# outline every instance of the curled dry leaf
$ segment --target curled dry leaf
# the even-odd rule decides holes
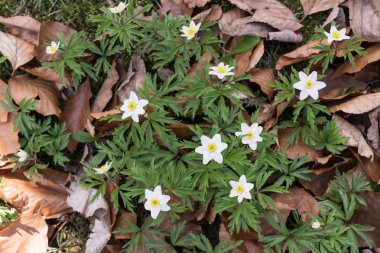
[[[282,30],[284,31],[269,32],[268,35],[268,39],[270,40],[274,40],[283,42],[298,43],[302,41],[303,40],[303,36],[300,34],[295,33],[294,31],[288,30]]]
[[[236,65],[235,76],[248,72],[253,68],[254,68],[264,54],[264,42],[262,39],[259,44],[251,50],[238,54],[237,53],[234,57],[236,61],[237,67]]]
[[[320,39],[316,39],[290,52],[283,55],[279,58],[279,60],[276,65],[276,69],[279,70],[286,66],[301,62],[310,58],[312,55],[317,54],[321,51],[320,50],[312,49],[311,48],[315,46],[321,42],[321,40]],[[327,40],[322,40],[322,43],[326,43],[327,45]]]
[[[168,12],[169,12],[175,16],[178,17],[189,16],[192,14],[193,10],[193,8],[191,8],[182,0],[161,0],[161,7],[159,11],[160,14],[163,15]]]
[[[272,87],[268,86],[268,82],[269,83],[275,82],[275,78],[274,74],[273,69],[252,69],[249,73],[251,76],[250,81],[258,84],[263,92],[266,94],[269,99],[272,99],[273,97],[274,92]]]
[[[10,79],[8,83],[12,86],[10,92],[14,101],[18,104],[25,98],[30,99],[38,99],[38,104],[36,107],[37,112],[38,112],[45,116],[53,115],[60,116],[61,110],[59,107],[59,100],[60,94],[58,89],[54,83],[47,81],[39,79],[32,79],[25,75],[19,75]]]
[[[48,226],[45,221],[43,217],[38,213],[32,214],[22,214],[18,219],[11,223],[4,229],[0,231],[0,252],[5,253],[24,253],[28,252],[43,253],[47,251],[48,245],[48,238],[47,234],[48,230]]]
[[[0,100],[2,101],[6,101],[5,94],[7,90],[8,85],[3,81],[0,78]],[[4,107],[0,105],[0,123],[4,123],[8,121],[8,111],[6,111]]]
[[[250,17],[243,17],[245,18],[240,18],[235,20],[230,23],[223,23],[222,19],[221,21],[220,19],[219,26],[220,28],[223,33],[232,36],[233,36],[256,35],[262,37],[267,37],[268,33],[274,31],[274,29],[268,25],[267,25],[263,23],[256,22],[254,18]]]
[[[280,129],[278,132],[278,140],[281,150],[284,151],[289,159],[294,159],[296,156],[301,157],[305,155],[306,154],[309,159],[314,161],[318,158],[323,157],[323,156],[322,152],[311,148],[305,144],[303,143],[301,139],[297,143],[293,143],[293,145],[288,148],[286,148],[286,144],[288,137],[294,130],[294,128],[287,128],[285,129]]]
[[[222,8],[218,5],[213,4],[210,9],[208,9],[198,14],[191,19],[196,20],[198,20],[202,18],[203,18],[203,23],[209,22],[212,21],[218,21],[222,16]]]
[[[333,78],[339,77],[341,75],[345,73],[355,73],[362,70],[365,66],[373,62],[380,60],[380,43],[376,43],[376,44],[366,49],[367,55],[363,56],[359,55],[355,56],[355,66],[352,66],[350,62],[348,61],[347,61],[339,67],[333,75]]]
[[[114,61],[111,68],[111,71],[109,75],[105,80],[94,101],[91,107],[91,112],[95,113],[96,112],[102,112],[112,97],[113,93],[112,90],[113,86],[117,83],[119,79],[119,75],[116,69],[116,62]]]
[[[35,176],[31,180],[27,176],[27,170],[19,170],[15,172],[12,172],[8,170],[4,170],[0,172],[0,177],[4,177],[4,181],[0,190],[0,194],[2,198],[16,208],[20,213],[28,215],[38,213],[42,215],[46,218],[57,218],[67,213],[72,212],[72,209],[67,205],[66,200],[68,193],[64,186],[67,179],[67,174],[47,168],[40,171],[44,178]]]
[[[297,210],[298,214],[300,214],[303,219],[307,221],[313,216],[318,215],[320,210],[319,204],[312,195],[305,191],[304,189],[296,187],[292,187],[294,188],[290,188],[288,193],[275,193],[270,196],[275,202],[278,209],[287,217],[291,210]]]
[[[380,130],[379,126],[380,116],[380,107],[379,107],[368,114],[371,124],[367,131],[367,137],[369,141],[369,143],[372,147],[377,155],[380,156]]]
[[[308,16],[308,15],[323,11],[337,7],[337,6],[345,1],[346,0],[300,0],[304,11],[304,16]]]
[[[380,193],[378,192],[364,191],[359,193],[359,196],[365,199],[366,205],[360,205],[354,214],[350,222],[352,223],[364,225],[374,227],[374,231],[365,232],[373,241],[373,247],[380,247],[380,202],[378,201],[380,198]],[[367,247],[367,244],[359,237],[357,237],[359,241],[359,246]]]
[[[46,21],[41,24],[39,36],[39,43],[36,49],[37,56],[36,57],[38,61],[42,62],[47,61],[51,61],[55,60],[58,56],[58,54],[51,55],[47,54],[46,53],[46,47],[48,43],[49,45],[52,40],[56,42],[60,40],[59,39],[57,35],[58,33],[62,33],[68,40],[75,31],[69,27],[57,22],[51,21]]]
[[[212,0],[183,0],[190,8],[201,7],[205,6],[207,3],[211,1]]]
[[[91,224],[90,229],[91,229],[91,233],[86,243],[86,253],[96,253],[101,252],[104,247],[107,243],[110,238],[111,234],[109,230],[111,225],[110,212],[109,207],[106,200],[102,197],[97,198],[91,202],[91,200],[95,195],[97,190],[92,188],[89,189],[81,187],[76,181],[72,181],[70,185],[70,194],[67,198],[67,202],[69,206],[73,208],[73,210],[81,213],[90,220]]]
[[[354,155],[360,164],[362,169],[363,169],[371,180],[378,184],[380,184],[380,169],[379,171],[380,165],[380,159],[379,157],[375,155],[373,160],[365,157],[362,157],[356,154],[354,154]]]
[[[14,130],[14,128],[13,121],[16,114],[17,113],[10,113],[8,116],[8,121],[3,123],[0,123],[0,155],[6,155],[16,153],[20,147],[18,133],[19,133],[19,129]]]
[[[356,147],[358,148],[358,153],[362,156],[373,159],[374,155],[374,154],[371,147],[369,146],[361,132],[353,125],[335,113],[332,118],[336,121],[336,125],[338,130],[341,135],[347,137],[346,143],[345,143],[347,146]]]
[[[350,25],[353,31],[356,36],[361,37],[371,42],[380,42],[380,29],[378,29],[380,26],[380,0],[348,0],[347,4],[349,8],[349,13]]]
[[[32,60],[35,56],[34,46],[22,39],[6,33],[0,31],[0,53],[4,55],[8,60],[11,64],[14,71],[26,63]]]
[[[108,115],[114,115],[122,113],[119,111],[121,110],[116,109],[112,109],[112,110],[101,112],[91,113],[91,116],[96,119],[99,119]]]
[[[40,29],[41,23],[31,17],[27,16],[0,17],[0,23],[4,25],[8,28],[10,33],[36,46],[38,45],[38,36]]]
[[[247,13],[244,11],[238,8],[234,8],[222,14],[222,16],[219,21],[218,23],[219,27],[220,32],[221,30],[220,37],[223,41],[227,43],[230,38],[230,35],[226,34],[223,33],[222,28],[222,27],[231,25],[233,21],[247,16]]]
[[[90,106],[89,101],[92,95],[90,87],[90,83],[87,79],[75,92],[75,93],[71,95],[67,101],[64,109],[60,117],[60,122],[65,122],[67,127],[68,131],[72,132],[81,131],[85,129],[88,121],[91,120]],[[76,148],[78,142],[71,137],[68,146],[68,151],[73,152]]]
[[[134,56],[133,54],[129,63],[128,71],[126,74],[125,71],[120,73],[120,82],[117,88],[115,93],[118,100],[118,104],[123,101],[129,97],[130,91],[136,91],[142,87],[146,73],[145,63],[139,56],[135,54]]]
[[[329,109],[332,112],[342,111],[346,113],[358,114],[362,114],[363,113],[368,112],[380,106],[380,92],[377,93],[365,94],[348,100],[342,103],[335,105],[330,106]]]
[[[328,17],[326,19],[322,26],[325,27],[330,24],[334,21],[339,28],[343,28],[346,27],[346,16],[345,16],[343,8],[339,7],[334,7]]]
[[[275,6],[271,7],[261,8],[255,11],[252,17],[252,21],[261,22],[265,23],[279,30],[284,30],[295,31],[301,28],[302,24],[299,21],[294,15],[287,7],[282,4],[278,2],[279,4]]]
[[[116,221],[113,227],[115,229],[113,230],[124,228],[128,228],[126,221],[128,221],[127,220],[133,224],[136,224],[137,220],[137,217],[135,213],[125,211],[123,208],[122,210],[120,210],[117,216]],[[114,235],[116,240],[123,239],[131,239],[132,237],[132,235],[127,233],[125,234],[116,234]]]
[[[25,65],[21,67],[21,69],[28,73],[37,77],[44,80],[49,81],[56,83],[61,83],[59,76],[59,74],[57,74],[53,68],[34,67],[26,65]],[[68,72],[66,72],[65,75],[65,84],[70,85],[68,86],[73,86],[70,76]]]

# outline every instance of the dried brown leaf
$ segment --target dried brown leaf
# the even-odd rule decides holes
[[[41,23],[31,17],[27,16],[0,17],[0,23],[4,25],[8,28],[10,33],[36,46],[38,45],[38,36],[40,29]]]
[[[353,31],[356,36],[361,37],[371,42],[380,42],[380,29],[378,29],[380,26],[380,0],[348,0],[347,4],[349,8],[349,14],[350,25]]]
[[[182,0],[191,8],[200,7],[204,7],[207,3],[211,1],[212,0]]]
[[[48,236],[47,238],[48,226],[44,219],[38,212],[34,214],[25,214],[21,215],[18,219],[11,223],[4,229],[0,231],[0,252],[5,253],[25,253],[29,252],[42,253],[47,251],[48,245]]]
[[[34,46],[22,39],[6,33],[0,31],[0,53],[4,55],[8,59],[11,64],[14,71],[26,63],[32,60],[35,56]]]
[[[290,212],[290,211],[297,210],[298,214],[306,221],[310,220],[311,217],[319,214],[320,209],[319,204],[312,195],[307,192],[301,188],[293,187],[295,188],[290,188],[288,193],[275,193],[270,196],[274,201],[276,203],[276,207],[281,211],[286,214],[286,218]]]
[[[14,130],[14,128],[13,121],[16,114],[14,113],[10,113],[8,117],[8,121],[3,123],[0,123],[0,155],[6,155],[16,153],[20,147],[18,134],[19,130],[19,129]]]
[[[59,76],[59,74],[57,74],[53,68],[34,67],[26,65],[24,66],[22,66],[21,69],[30,74],[40,78],[41,79],[57,83],[61,83]],[[65,84],[70,85],[68,86],[73,86],[69,73],[65,73]]]
[[[367,137],[369,141],[369,143],[372,147],[373,148],[375,153],[376,153],[380,156],[379,152],[380,154],[380,130],[379,126],[380,116],[380,107],[378,107],[378,108],[369,113],[368,116],[370,120],[371,124],[367,131]]]
[[[249,72],[251,76],[250,81],[258,84],[263,92],[266,94],[269,99],[272,99],[274,92],[272,87],[268,86],[268,83],[271,83],[275,81],[275,77],[274,74],[273,69],[254,69]]]
[[[122,210],[120,210],[117,216],[116,222],[114,225],[114,229],[128,228],[127,223],[128,225],[127,220],[133,224],[136,224],[137,220],[137,217],[135,213],[125,211],[123,208]],[[114,235],[116,240],[123,239],[131,239],[132,237],[132,235],[128,233],[124,234],[116,234]]]
[[[0,100],[2,101],[6,101],[5,94],[7,90],[8,85],[3,81],[0,78]],[[0,123],[4,123],[8,121],[8,111],[6,111],[4,107],[0,105]]]
[[[132,55],[131,59],[129,63],[128,72],[123,74],[124,73],[120,73],[120,83],[117,88],[115,93],[118,99],[119,103],[123,101],[129,97],[130,91],[136,91],[142,87],[146,73],[146,70],[144,61],[137,55]]]
[[[380,60],[380,43],[376,43],[376,44],[366,49],[366,51],[368,55],[363,56],[359,55],[355,56],[355,66],[352,66],[350,62],[348,61],[347,61],[339,67],[333,75],[333,78],[339,77],[341,75],[345,73],[355,73],[362,70],[365,66],[373,62]]]
[[[36,49],[37,56],[36,57],[39,62],[50,61],[57,60],[58,54],[51,55],[47,54],[46,53],[46,46],[51,43],[51,41],[59,42],[59,39],[57,35],[58,33],[62,33],[66,37],[67,41],[75,31],[69,27],[57,22],[51,21],[46,21],[42,23],[41,24],[39,36],[39,43]]]
[[[0,171],[0,177],[4,177],[4,181],[0,190],[0,194],[2,198],[13,206],[19,211],[24,214],[30,215],[33,214],[38,213],[47,218],[57,218],[73,210],[66,204],[66,200],[68,193],[65,188],[64,185],[67,179],[67,174],[47,168],[40,171],[42,173],[43,177],[34,176],[31,181],[27,176],[27,170],[20,170],[15,172],[5,171]]]
[[[159,11],[160,14],[163,15],[168,12],[169,12],[175,16],[178,17],[189,16],[192,14],[193,10],[193,8],[191,8],[182,0],[161,0],[161,7]]]
[[[356,114],[360,114],[371,111],[379,106],[380,106],[380,92],[376,93],[366,94],[359,96],[355,97],[344,102],[339,104],[330,106],[329,109],[332,112],[342,111],[348,113]]]
[[[279,30],[284,30],[295,31],[301,28],[302,24],[299,21],[289,9],[284,5],[279,2],[278,1],[279,5],[262,8],[256,10],[252,17],[252,21],[261,22],[265,23]]]
[[[304,12],[304,16],[308,16],[308,15],[323,11],[337,7],[339,4],[344,2],[346,0],[300,0],[303,7]]]
[[[288,148],[285,148],[288,137],[294,130],[294,128],[287,128],[285,129],[280,129],[278,132],[278,140],[281,150],[283,150],[286,154],[289,159],[294,159],[296,156],[301,157],[307,154],[308,158],[311,160],[316,161],[317,158],[323,157],[322,151],[318,151],[313,149],[302,142],[302,140],[299,140],[298,143],[293,143],[293,145]]]
[[[92,95],[89,81],[87,80],[76,90],[74,94],[71,95],[67,101],[64,109],[60,117],[60,122],[65,122],[67,127],[68,131],[72,132],[81,131],[85,129],[88,120],[91,120],[90,106],[89,101]],[[68,149],[71,153],[75,150],[77,145],[77,141],[72,138],[70,138]]]
[[[286,66],[294,64],[309,59],[312,55],[317,54],[321,51],[320,50],[312,49],[310,49],[320,43],[321,39],[316,39],[290,52],[285,54],[280,57],[278,62],[276,65],[276,69],[279,70]],[[327,43],[324,41],[322,41],[322,43]]]
[[[268,35],[268,40],[274,40],[284,42],[294,43],[298,43],[302,41],[303,40],[303,36],[300,34],[295,33],[294,31],[288,30],[282,30],[284,31],[269,32]]]
[[[105,80],[94,101],[91,107],[91,112],[93,113],[98,112],[102,112],[112,97],[113,94],[112,91],[113,86],[117,83],[119,79],[119,75],[116,69],[116,62],[114,61],[112,65],[110,74],[109,75]]]
[[[212,21],[218,21],[222,16],[222,8],[218,5],[213,4],[210,9],[208,9],[198,14],[191,19],[196,20],[194,21],[201,19],[199,18],[203,18],[203,21],[204,23]]]
[[[225,21],[221,19],[219,22],[219,26],[221,31],[225,34],[232,36],[237,36],[254,35],[262,37],[267,37],[268,33],[274,31],[274,29],[270,27],[270,26],[263,23],[255,22],[255,20],[251,17],[243,17],[245,18],[241,18],[234,20],[230,23],[225,23]]]
[[[47,81],[39,79],[32,79],[25,75],[19,75],[10,79],[8,83],[12,86],[10,92],[14,101],[18,104],[25,98],[30,99],[37,99],[38,103],[36,107],[37,112],[38,112],[45,116],[53,115],[60,116],[61,110],[59,107],[59,101],[60,93],[58,89],[54,83]]]

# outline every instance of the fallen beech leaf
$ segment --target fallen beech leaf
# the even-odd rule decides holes
[[[298,213],[304,220],[309,221],[311,217],[319,214],[320,209],[319,204],[312,195],[307,192],[301,188],[294,187],[290,188],[288,193],[277,193],[271,194],[271,198],[275,201],[277,208],[285,214],[288,214],[284,217],[287,217],[291,210],[297,210]]]
[[[59,41],[59,39],[57,35],[58,33],[62,33],[66,37],[67,41],[75,31],[69,27],[57,22],[51,21],[46,21],[42,23],[41,24],[39,36],[39,43],[36,49],[37,56],[36,57],[39,62],[50,61],[56,60],[59,54],[51,54],[53,55],[46,54],[46,46],[52,42],[50,41],[55,41],[55,42]]]
[[[90,230],[91,228],[91,233],[86,243],[86,253],[96,253],[101,252],[104,247],[107,243],[110,238],[111,234],[109,230],[111,225],[110,212],[109,207],[106,200],[102,197],[98,197],[92,203],[91,200],[95,195],[97,190],[92,188],[89,189],[81,187],[76,181],[72,181],[70,187],[70,194],[67,198],[68,205],[72,207],[74,211],[82,213],[85,217],[89,219],[91,223]]]
[[[316,161],[317,158],[323,157],[323,155],[321,151],[319,151],[315,150],[303,143],[301,139],[297,143],[293,143],[293,145],[286,149],[286,145],[287,139],[291,132],[295,131],[294,130],[293,128],[288,128],[284,129],[280,129],[278,132],[278,140],[281,150],[284,151],[289,159],[294,159],[296,156],[301,157],[305,155],[306,153],[310,160]]]
[[[196,20],[194,21],[201,19],[199,18],[204,18],[203,21],[204,23],[212,21],[218,21],[222,16],[222,8],[218,5],[214,4],[208,9],[198,14],[191,19]]]
[[[320,39],[316,39],[292,51],[281,56],[278,61],[276,65],[276,70],[280,70],[284,67],[290,65],[309,59],[312,55],[317,54],[321,51],[320,50],[312,49],[311,48],[315,46],[321,42],[321,40]],[[322,40],[322,43],[328,43],[324,40]]]
[[[304,16],[308,16],[308,15],[327,10],[338,6],[339,4],[344,2],[346,0],[300,0],[304,11]]]
[[[211,1],[212,0],[183,0],[190,8],[201,7],[205,6],[207,3]]]
[[[380,158],[375,155],[374,158],[375,159],[371,159],[359,156],[354,154],[357,159],[359,162],[363,170],[364,170],[371,180],[378,184],[380,184],[380,169],[379,171],[380,165]]]
[[[352,66],[349,61],[347,61],[339,67],[333,75],[333,78],[339,77],[341,75],[345,73],[355,73],[361,70],[367,65],[380,59],[380,43],[376,43],[376,44],[366,49],[366,51],[368,55],[363,56],[359,55],[355,56],[355,66]]]
[[[31,17],[27,16],[23,16],[3,17],[0,16],[0,23],[4,25],[9,28],[10,33],[36,46],[38,45],[38,36],[40,29],[41,23]]]
[[[44,219],[38,212],[34,214],[23,214],[16,220],[12,222],[4,229],[0,231],[0,252],[5,253],[25,253],[29,252],[38,253],[46,253],[48,246],[48,236],[47,238],[48,226]]]
[[[261,8],[256,10],[252,17],[252,21],[261,22],[265,23],[277,29],[282,30],[286,30],[295,31],[301,28],[302,24],[299,21],[289,9],[284,5],[279,2],[278,1],[278,5]]]
[[[60,122],[65,122],[68,131],[72,133],[78,131],[83,131],[85,128],[88,120],[91,120],[90,106],[89,101],[92,95],[90,87],[90,83],[87,79],[75,92],[75,93],[71,95],[67,101],[64,109],[61,114],[60,118]],[[71,137],[68,145],[68,149],[71,153],[75,150],[78,142]]]
[[[243,17],[245,18],[240,18],[233,21],[229,24],[226,23],[222,20],[219,21],[219,26],[222,32],[225,34],[232,36],[233,36],[256,35],[262,37],[267,37],[268,33],[274,31],[274,29],[270,27],[270,26],[263,23],[255,22],[255,20],[251,17]]]
[[[114,227],[113,225],[114,230],[128,227],[126,221],[127,220],[133,224],[136,224],[137,220],[137,217],[135,213],[125,211],[123,208],[122,210],[120,210],[117,216],[116,223],[115,221]],[[129,234],[119,234],[119,233],[114,235],[116,240],[123,239],[131,239],[133,235]]]
[[[258,84],[263,92],[265,93],[270,100],[273,98],[273,94],[274,92],[272,87],[268,86],[268,83],[271,83],[275,81],[275,77],[274,74],[273,69],[254,69],[249,72],[251,76],[250,81]]]
[[[284,31],[270,32],[268,34],[268,39],[270,40],[274,40],[282,42],[298,43],[302,41],[303,40],[303,36],[300,34],[295,33],[294,31],[288,30],[282,30]]]
[[[120,83],[117,88],[115,93],[118,99],[119,103],[123,101],[128,98],[129,98],[130,91],[136,91],[142,87],[146,73],[146,70],[144,61],[139,56],[135,54],[134,56],[133,54],[129,63],[128,71],[124,76],[122,72],[120,75]]]
[[[161,0],[161,7],[159,11],[160,14],[163,15],[168,12],[169,12],[175,16],[178,17],[189,16],[192,14],[193,10],[193,9],[188,6],[183,0]]]
[[[22,66],[21,69],[30,74],[40,78],[41,79],[57,83],[61,83],[59,76],[59,74],[57,74],[53,68],[33,67],[25,65],[26,66]],[[69,86],[73,86],[69,73],[65,73],[65,84],[68,84]]]
[[[380,198],[380,193],[378,192],[364,191],[359,193],[359,196],[365,199],[366,205],[360,205],[354,214],[350,222],[351,223],[359,224],[374,227],[374,231],[365,232],[373,241],[372,248],[380,247],[380,202],[378,201]],[[367,247],[367,244],[359,237],[356,238],[359,240],[359,246]]]
[[[349,10],[349,15],[350,25],[353,31],[356,36],[361,37],[371,42],[380,42],[380,29],[378,29],[380,26],[380,11],[379,7],[380,5],[380,0],[365,0],[367,1],[359,0],[349,0],[347,3]]]
[[[367,137],[369,141],[369,143],[372,147],[373,148],[375,153],[380,153],[380,132],[379,128],[380,114],[380,107],[379,107],[373,111],[368,114],[371,124],[367,131]],[[380,154],[378,154],[379,155],[380,157]]]
[[[261,125],[269,120],[274,116],[275,116],[276,110],[276,106],[272,104],[264,104],[262,107],[264,108],[262,109],[257,117],[257,123]]]
[[[336,121],[336,125],[338,129],[340,134],[348,138],[345,144],[352,147],[357,147],[358,149],[358,153],[362,156],[373,159],[374,155],[374,154],[371,147],[369,146],[361,132],[353,125],[335,113],[332,118]]]
[[[0,123],[0,155],[4,155],[13,154],[17,152],[20,147],[18,134],[19,130],[19,129],[14,130],[14,128],[13,121],[16,114],[17,113],[10,113],[8,117],[8,121],[3,123]]]
[[[36,213],[40,214],[47,218],[57,218],[67,213],[72,212],[72,209],[66,204],[66,200],[68,193],[63,185],[64,185],[67,179],[67,174],[47,168],[41,171],[43,178],[35,176],[31,180],[27,176],[27,170],[19,170],[15,172],[5,171],[0,171],[0,177],[4,177],[4,181],[0,190],[1,197],[13,206],[19,211],[24,214],[30,215]]]
[[[380,65],[376,62],[374,62],[369,64],[360,71],[355,73],[354,76],[357,80],[363,81],[365,82],[369,82],[380,76]]]
[[[186,139],[190,138],[194,136],[194,132],[190,130],[190,125],[182,123],[176,123],[178,124],[174,124],[166,126],[167,129],[171,129],[175,133],[178,138],[182,138]],[[202,129],[208,129],[212,128],[212,125],[208,123],[199,123],[201,124],[196,124]]]
[[[2,101],[6,101],[5,94],[8,86],[5,82],[0,79],[0,100]],[[8,111],[5,110],[3,106],[0,106],[0,123],[4,123],[8,121]]]
[[[342,103],[328,107],[330,108],[328,109],[332,112],[342,111],[348,113],[357,114],[361,114],[372,110],[380,106],[380,92],[377,93],[365,94],[348,100]]]
[[[112,109],[112,110],[102,112],[92,113],[91,114],[92,117],[96,119],[99,119],[108,115],[114,115],[122,113],[119,111],[121,110],[116,109]]]
[[[264,42],[262,39],[259,44],[252,50],[252,54],[250,56],[249,60],[249,64],[247,68],[246,67],[246,72],[248,72],[255,67],[260,60],[264,53]]]
[[[345,16],[343,8],[339,7],[334,7],[328,17],[326,19],[322,26],[325,27],[330,24],[334,21],[336,23],[337,27],[342,28],[346,27],[346,16]]]
[[[39,102],[36,108],[37,112],[38,112],[45,116],[53,115],[60,116],[61,110],[59,107],[59,101],[60,93],[58,89],[54,83],[47,81],[39,79],[32,79],[25,75],[19,75],[10,79],[8,83],[12,86],[10,92],[14,101],[18,104],[25,98],[30,99],[35,99]]]
[[[247,13],[244,11],[238,8],[234,8],[222,14],[222,16],[219,20],[218,22],[220,33],[220,37],[226,44],[231,37],[227,34],[224,34],[221,27],[224,26],[230,26],[234,20],[236,20],[247,16]]]
[[[117,73],[116,66],[116,62],[114,61],[112,65],[110,75],[106,78],[93,103],[91,108],[91,112],[102,112],[112,97],[113,94],[112,91],[113,86],[118,82],[119,78],[118,71]]]
[[[5,33],[0,30],[0,52],[8,59],[11,64],[14,71],[26,63],[32,60],[35,56],[34,46],[31,44],[21,39],[10,34]]]

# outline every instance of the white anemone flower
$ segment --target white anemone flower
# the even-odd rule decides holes
[[[316,221],[313,221],[311,226],[312,226],[313,229],[319,229],[321,226],[320,222],[318,220],[314,220]]]
[[[94,169],[96,172],[96,174],[100,174],[103,175],[107,173],[110,169],[112,164],[112,162],[105,162],[107,163],[103,165],[98,168],[94,168]]]
[[[25,150],[20,149],[19,150],[16,154],[16,155],[18,158],[18,162],[23,162],[27,160],[28,156],[27,152],[23,151]]]
[[[157,186],[156,186],[153,192],[147,189],[145,191],[145,195],[146,201],[144,204],[145,209],[151,212],[151,218],[156,219],[161,211],[169,211],[171,207],[167,204],[169,201],[171,196],[162,194],[161,186],[159,185]]]
[[[334,41],[341,41],[346,39],[350,39],[350,37],[346,35],[346,28],[344,28],[340,30],[337,29],[336,26],[331,26],[329,34],[328,32],[324,32],[324,33],[327,37],[328,41],[328,43],[330,43]]]
[[[234,69],[234,67],[230,67],[229,65],[226,65],[222,62],[215,66],[214,66],[210,68],[212,70],[208,73],[211,75],[217,75],[220,80],[221,80],[227,76],[235,75],[234,74],[234,72],[230,71]]]
[[[303,100],[310,96],[314,99],[318,99],[319,96],[318,91],[326,87],[326,83],[319,81],[317,81],[317,72],[313,71],[308,77],[304,72],[300,71],[299,74],[300,81],[294,84],[293,87],[301,91],[300,94],[300,100]]]
[[[252,197],[250,191],[251,190],[252,190],[254,186],[255,185],[251,183],[247,183],[245,175],[241,175],[238,182],[236,181],[229,181],[230,186],[231,184],[232,189],[231,189],[229,197],[238,197],[238,202],[241,203],[245,197],[246,200],[247,199],[252,199]]]
[[[227,144],[222,142],[221,139],[221,135],[219,134],[215,134],[211,139],[205,135],[201,136],[201,143],[202,145],[196,148],[195,152],[203,155],[203,164],[207,164],[212,160],[213,160],[220,164],[223,162],[223,157],[221,153],[224,150],[229,146]]]
[[[256,123],[254,123],[250,126],[245,123],[242,123],[241,126],[241,132],[236,132],[235,135],[238,136],[243,136],[242,141],[243,144],[248,144],[249,146],[252,150],[256,150],[257,148],[257,143],[262,141],[263,140],[261,136],[260,138],[261,131],[262,133],[263,128]]]
[[[122,119],[127,119],[125,118],[131,117],[133,121],[138,122],[139,122],[139,115],[141,115],[145,113],[144,107],[148,104],[148,100],[144,99],[139,99],[134,91],[131,91],[130,94],[129,98],[124,100],[123,104],[120,108],[121,111],[124,112],[122,116]]]
[[[182,34],[181,35],[182,37],[186,37],[189,41],[190,40],[195,37],[195,36],[199,30],[201,23],[195,25],[194,21],[191,21],[189,26],[182,26],[182,31],[181,29]]]
[[[117,6],[109,8],[111,12],[117,14],[115,13],[119,13],[123,11],[124,11],[124,9],[129,5],[124,2],[120,2]]]
[[[50,45],[46,47],[46,53],[51,55],[56,54],[56,53],[59,49],[60,43],[60,41],[57,43],[53,41],[52,40]]]

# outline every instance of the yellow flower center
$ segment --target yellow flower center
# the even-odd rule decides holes
[[[334,39],[339,39],[340,37],[340,32],[336,30],[337,31],[333,31],[332,34],[331,34]]]
[[[137,105],[134,101],[130,101],[127,106],[128,110],[133,111],[136,109]]]
[[[253,131],[249,130],[250,131],[247,131],[246,135],[249,139],[253,139],[254,137],[255,136]]]
[[[244,186],[242,185],[237,185],[235,190],[237,190],[235,191],[239,194],[242,194],[244,191]]]
[[[218,73],[222,73],[223,74],[227,72],[227,67],[226,66],[218,65],[217,67],[217,71]]]
[[[188,34],[186,35],[192,36],[196,33],[196,29],[193,27],[188,27],[186,33]]]
[[[314,84],[311,80],[307,80],[309,81],[306,81],[305,86],[306,88],[311,89],[314,85]]]
[[[217,145],[213,143],[211,143],[207,145],[207,149],[210,153],[214,153],[217,149]]]
[[[102,165],[99,169],[100,172],[103,173],[107,172],[107,166],[106,165]]]
[[[156,198],[152,198],[150,201],[150,205],[154,208],[158,207],[160,203],[159,201],[160,200]]]

